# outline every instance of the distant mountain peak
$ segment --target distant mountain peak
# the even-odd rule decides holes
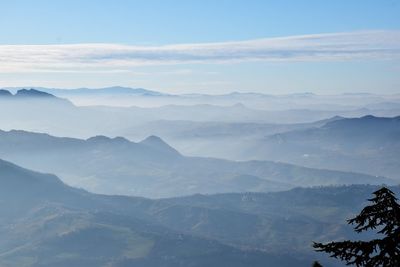
[[[66,99],[58,97],[48,92],[46,92],[32,88],[29,89],[23,88],[16,91],[9,91],[4,89],[0,89],[0,99],[10,101],[15,101],[19,102],[23,99],[23,104],[34,101],[31,103],[36,104],[37,101],[41,101],[43,103],[50,104],[54,104],[62,106],[68,105],[67,106],[73,105],[70,101]],[[14,94],[11,92],[15,92]]]
[[[111,140],[113,140],[117,142],[127,142],[131,143],[129,140],[123,137],[119,136],[116,137]]]
[[[156,96],[160,95],[164,95],[165,94],[155,91],[149,90],[142,88],[134,88],[119,86],[112,86],[114,87],[109,87],[97,89],[89,89],[94,93],[98,92],[102,93],[106,93],[125,94],[130,94],[149,95]]]
[[[142,88],[135,88],[119,86],[111,86],[113,87],[95,88],[85,88],[67,89],[45,88],[40,88],[40,90],[49,93],[53,94],[57,96],[63,96],[80,95],[93,96],[100,95],[98,96],[119,95],[142,96],[168,96],[168,94],[156,91],[154,91]]]
[[[34,89],[21,89],[20,91],[19,89],[15,95],[17,97],[32,97],[49,98],[56,98],[54,95],[41,91]]]
[[[123,137],[118,137],[112,138],[102,135],[96,135],[98,136],[94,136],[87,139],[85,140],[88,142],[96,144],[104,144],[111,143],[115,144],[118,143],[122,144],[129,143],[133,143],[127,139]]]
[[[13,94],[9,91],[4,89],[0,89],[0,97],[11,97],[12,95]]]
[[[91,137],[87,139],[86,140],[86,141],[93,142],[98,142],[109,141],[112,139],[108,137],[103,135],[97,135],[92,137]]]
[[[43,188],[62,189],[68,188],[59,178],[54,175],[41,173],[32,171],[18,166],[10,162],[6,161],[0,159],[0,181],[1,185],[0,188],[3,190],[7,189],[12,190],[15,194],[17,189],[21,192],[29,192],[35,190],[43,190]]]
[[[400,116],[390,117],[380,117],[371,115],[367,115],[360,118],[361,121],[398,121],[400,118]]]
[[[380,118],[372,115],[367,115],[362,117],[359,119],[364,120],[369,120],[378,119]]]
[[[363,123],[367,124],[376,122],[377,123],[381,122],[384,123],[391,121],[397,121],[400,117],[400,116],[394,117],[379,117],[372,115],[367,115],[357,118],[347,118],[339,117],[339,118],[335,120],[331,120],[326,124],[327,126],[332,125],[330,126],[335,125],[335,126],[340,125],[349,124],[355,125],[353,124],[359,123],[357,124]]]
[[[341,116],[335,115],[337,116],[334,116],[330,118],[322,120],[316,122],[316,124],[321,124],[319,125],[323,126],[329,123],[342,120],[345,120],[346,118]]]
[[[118,137],[112,138],[102,135],[97,135],[86,139],[86,142],[96,145],[103,145],[101,144],[108,145],[106,144],[113,145],[139,145],[143,146],[152,151],[165,154],[165,153],[173,155],[180,155],[180,153],[172,147],[159,137],[154,135],[149,136],[143,140],[138,143],[132,142],[127,139],[123,137]]]
[[[334,120],[340,120],[345,118],[346,117],[336,115],[336,116],[330,118],[329,120],[333,121]]]
[[[154,135],[151,135],[149,136],[140,142],[140,143],[145,144],[156,144],[169,145],[159,137]]]
[[[152,136],[149,136],[140,142],[138,143],[147,146],[160,151],[172,153],[177,154],[179,154],[179,152],[172,147],[159,137],[154,135],[150,135]]]

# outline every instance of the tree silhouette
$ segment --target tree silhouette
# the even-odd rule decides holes
[[[368,200],[374,204],[364,208],[359,215],[352,219],[348,220],[348,224],[355,224],[354,230],[358,233],[369,230],[376,230],[378,234],[382,234],[384,238],[378,239],[374,239],[370,241],[352,241],[332,242],[325,244],[314,242],[313,247],[319,252],[324,252],[329,253],[331,257],[337,258],[346,262],[346,265],[352,265],[370,267],[380,266],[385,267],[400,266],[400,206],[397,202],[395,195],[390,189],[384,187],[374,192],[375,197]]]
[[[313,267],[324,267],[317,261],[315,261],[312,266]]]

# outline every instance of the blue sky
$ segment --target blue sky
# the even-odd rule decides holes
[[[272,1],[238,0],[166,1],[134,1],[68,0],[36,1],[2,0],[0,6],[0,86],[43,86],[69,88],[74,87],[100,87],[114,85],[141,87],[173,93],[189,92],[220,93],[232,91],[253,91],[277,94],[309,91],[322,94],[353,92],[400,93],[400,43],[400,1],[390,0],[352,0],[318,1],[312,0]]]

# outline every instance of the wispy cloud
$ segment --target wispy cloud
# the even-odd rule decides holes
[[[62,72],[70,72],[86,70],[95,70],[99,72],[112,70],[123,71],[132,67],[148,65],[189,64],[214,63],[229,63],[249,61],[337,61],[364,60],[400,60],[400,31],[366,31],[364,32],[321,34],[272,38],[230,42],[195,44],[182,44],[158,46],[138,46],[115,44],[76,44],[54,45],[0,45],[0,72],[41,72],[45,71]]]

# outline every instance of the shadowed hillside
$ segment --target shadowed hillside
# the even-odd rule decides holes
[[[86,140],[70,138],[62,138],[43,134],[20,131],[0,131],[0,157],[39,171],[54,173],[58,175],[69,184],[87,189],[94,192],[112,194],[120,194],[153,197],[166,197],[187,195],[197,193],[215,193],[256,191],[261,192],[278,191],[300,186],[365,183],[373,184],[394,183],[389,179],[354,173],[315,169],[268,161],[254,161],[240,162],[198,157],[186,157],[182,155],[159,138],[152,136],[138,143],[131,142],[122,137],[112,138],[101,136],[96,136]]]

